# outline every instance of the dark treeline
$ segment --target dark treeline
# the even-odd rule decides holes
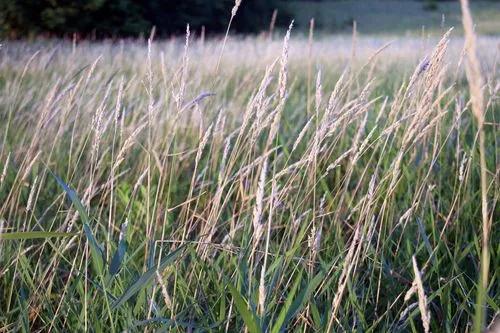
[[[164,37],[184,33],[186,26],[189,22],[192,31],[200,31],[203,26],[207,34],[223,33],[227,27],[234,0],[0,0],[0,38],[18,38],[35,36],[66,37],[76,34],[82,38],[135,37],[148,34],[154,26],[158,35]],[[287,26],[292,16],[286,11],[286,0],[243,0],[232,26],[232,31],[240,33],[255,33],[268,29],[273,11],[278,10],[276,26]],[[458,0],[412,0],[422,2],[427,9],[438,9],[438,2]],[[350,1],[348,0],[301,0],[310,2],[333,1]]]
[[[62,37],[77,34],[83,38],[94,37],[100,38],[107,37],[136,37],[142,34],[148,34],[152,27],[156,27],[157,34],[164,37],[184,32],[188,22],[193,31],[200,31],[203,26],[207,34],[222,33],[227,27],[235,0],[72,0],[0,0],[0,35],[5,38],[17,38],[35,36],[55,36]],[[243,0],[237,14],[237,19],[233,20],[232,31],[244,33],[253,33],[266,30],[270,23],[273,11],[278,8],[278,25],[290,20],[278,0]]]

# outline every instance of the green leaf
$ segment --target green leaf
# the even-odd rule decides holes
[[[19,319],[21,323],[21,331],[26,333],[30,332],[29,318],[28,303],[28,296],[26,293],[26,289],[23,287],[21,287],[20,290],[19,298],[21,314],[19,318]]]
[[[104,264],[104,255],[102,250],[94,236],[91,229],[89,225],[90,219],[82,203],[74,190],[70,188],[67,184],[51,171],[48,171],[53,175],[57,182],[60,186],[65,192],[68,196],[83,220],[83,229],[89,244],[90,245],[92,261],[94,268],[99,275],[102,275]]]
[[[79,213],[84,223],[89,223],[90,219],[88,215],[86,210],[78,197],[75,191],[68,186],[63,180],[49,170],[49,171],[53,176],[56,180],[60,187],[64,190]]]
[[[184,249],[186,245],[183,245],[178,248],[170,253],[164,258],[160,262],[159,266],[155,265],[144,273],[134,282],[130,285],[127,289],[112,305],[112,309],[116,309],[122,305],[134,295],[149,284],[153,279],[157,270],[162,271],[169,265],[174,262]]]
[[[4,233],[0,233],[0,240],[16,240],[37,239],[44,239],[54,237],[65,237],[77,235],[77,233],[52,232],[36,231],[32,231],[28,232],[16,232]]]
[[[295,280],[295,281],[290,291],[277,319],[273,327],[272,328],[271,333],[277,333],[280,331],[284,324],[288,313],[291,308],[292,303],[296,292],[299,286],[302,279],[302,272],[300,272]]]
[[[101,247],[99,245],[93,234],[91,229],[87,223],[83,223],[83,227],[85,234],[90,246],[93,265],[98,274],[102,275],[105,260],[104,258],[104,254]]]
[[[248,305],[244,298],[232,284],[228,283],[228,287],[231,294],[234,300],[237,310],[241,316],[247,327],[250,333],[262,333],[262,331],[258,324],[258,321],[256,315],[248,309]]]
[[[114,254],[110,263],[109,271],[112,276],[116,275],[120,270],[123,259],[124,259],[127,247],[126,236],[126,227],[127,229],[126,223],[123,223],[121,227],[120,239],[119,240],[118,246]]]
[[[271,332],[276,333],[284,330],[288,324],[301,310],[309,299],[311,295],[323,279],[324,277],[324,273],[320,272],[313,278],[297,297],[293,301],[293,298],[299,286],[302,279],[302,274],[300,274],[295,281],[284,305],[279,315],[277,320],[274,325]]]
[[[309,282],[307,286],[297,297],[290,307],[285,318],[285,325],[297,315],[301,310],[309,299],[311,295],[319,284],[320,284],[324,277],[324,273],[320,272]]]
[[[423,239],[424,243],[425,246],[434,265],[438,266],[438,264],[435,258],[434,251],[431,245],[428,237],[425,231],[425,228],[423,224],[421,219],[417,217],[416,220],[419,232]]]

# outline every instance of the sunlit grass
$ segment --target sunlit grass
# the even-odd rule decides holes
[[[175,331],[248,331],[252,332],[307,331],[423,331],[418,297],[425,296],[431,331],[458,332],[470,330],[474,315],[481,254],[481,198],[478,129],[470,110],[469,93],[464,73],[463,40],[452,31],[450,35],[399,39],[359,37],[353,47],[350,36],[325,37],[315,42],[309,59],[307,40],[292,37],[284,46],[282,38],[229,38],[217,69],[222,41],[178,40],[151,42],[138,41],[79,43],[52,41],[3,43],[0,53],[0,328],[15,331],[139,331],[147,327]],[[485,297],[487,322],[500,310],[498,299],[498,184],[498,71],[495,66],[498,37],[479,38],[479,53],[485,76],[485,137],[488,213],[493,223],[489,250],[492,265]],[[306,75],[311,62],[313,76]]]

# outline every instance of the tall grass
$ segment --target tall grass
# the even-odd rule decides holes
[[[475,32],[474,34],[472,18],[470,12],[468,0],[461,0],[462,15],[466,41],[465,45],[465,49],[467,56],[466,70],[471,98],[471,109],[478,125],[479,139],[481,190],[482,232],[482,249],[480,275],[476,308],[476,315],[474,329],[475,332],[480,333],[484,320],[484,313],[483,306],[485,299],[485,294],[488,288],[489,266],[490,255],[489,254],[490,220],[488,208],[488,186],[485,144],[484,123],[484,95],[482,90],[484,84],[479,61],[476,54],[477,50]]]
[[[483,123],[475,122],[474,90],[471,104],[464,68],[464,40],[451,30],[438,37],[389,39],[357,35],[313,40],[312,23],[310,38],[294,37],[292,29],[282,38],[226,38],[222,41],[197,39],[188,31],[186,39],[87,43],[73,44],[65,41],[5,42],[0,50],[0,171],[0,328],[5,331],[135,331],[159,328],[169,331],[259,332],[302,331],[471,331],[474,318],[477,291],[484,290],[485,327],[500,310],[498,269],[485,270],[482,286],[477,283],[482,253],[489,253],[492,263],[499,263],[498,232],[499,165],[498,154],[498,71],[496,65],[498,37],[478,38],[477,47],[485,81],[479,88],[484,96]],[[481,239],[481,216],[492,222],[489,243]],[[479,128],[483,138],[477,142]]]

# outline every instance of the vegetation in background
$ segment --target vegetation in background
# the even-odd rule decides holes
[[[86,0],[82,1],[46,0],[35,1],[31,0],[0,0],[0,33],[4,36],[14,38],[39,35],[54,36],[70,36],[74,33],[78,33],[82,37],[99,37],[136,36],[149,33],[154,25],[158,34],[163,37],[184,32],[186,24],[190,24],[193,30],[200,32],[203,26],[207,33],[219,33],[224,31],[229,21],[229,13],[234,3],[234,0],[219,0],[215,1],[201,0],[148,0],[144,1],[132,0]],[[242,1],[239,12],[239,19],[233,24],[233,30],[239,32],[259,32],[267,28],[275,9],[281,10],[279,21],[289,19],[278,2],[273,0]]]
[[[158,37],[166,37],[183,34],[186,24],[190,24],[193,33],[211,35],[224,33],[229,21],[233,0],[148,0],[144,1],[132,0],[86,0],[82,1],[42,0],[0,0],[0,37],[13,38],[44,36],[73,37],[74,32],[78,38],[99,38],[148,36],[154,25]],[[295,19],[295,30],[307,33],[310,18],[314,17],[316,32],[349,32],[354,21],[357,21],[360,33],[375,33],[398,34],[409,32],[418,33],[423,29],[443,32],[442,26],[454,26],[461,30],[459,1],[417,0],[324,0],[320,1],[308,0],[242,0],[238,13],[238,19],[233,22],[231,31],[241,33],[258,33],[267,31],[273,20],[273,13],[276,9],[275,27],[286,28],[291,19]],[[499,1],[479,0],[472,3],[472,9],[477,19],[477,30],[482,33],[493,34],[500,32],[500,5]]]
[[[438,3],[436,0],[426,0],[423,8],[427,10],[437,10],[439,8]]]
[[[424,31],[444,32],[443,26],[454,26],[457,34],[462,32],[460,6],[459,1],[376,0],[371,1],[363,0],[323,1],[287,0],[280,3],[296,21],[296,28],[303,33],[307,33],[310,18],[314,17],[317,29],[323,33],[340,32],[349,33],[352,28],[353,21],[357,22],[358,32],[368,34],[410,34],[417,35]],[[473,13],[476,18],[475,22],[477,31],[483,34],[497,35],[500,30],[500,1],[476,0],[471,3]]]

